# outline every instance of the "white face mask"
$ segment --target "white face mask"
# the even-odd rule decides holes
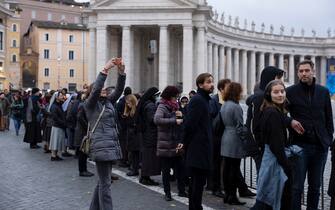
[[[155,97],[155,101],[156,103],[160,101],[160,96],[158,95],[156,96]]]

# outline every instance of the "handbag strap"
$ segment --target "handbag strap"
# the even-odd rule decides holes
[[[102,111],[101,111],[99,116],[93,128],[92,129],[91,133],[94,133],[97,126],[99,122],[100,121],[103,114],[105,110],[105,106],[104,104]]]

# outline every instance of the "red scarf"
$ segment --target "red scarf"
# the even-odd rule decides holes
[[[167,105],[170,109],[171,107],[172,111],[178,111],[179,109],[179,105],[177,101],[176,101],[161,99],[161,103]]]

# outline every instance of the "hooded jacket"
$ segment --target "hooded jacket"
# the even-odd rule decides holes
[[[157,144],[157,127],[154,122],[154,116],[157,109],[157,107],[154,101],[154,97],[159,94],[159,90],[155,87],[150,87],[144,94],[141,98],[137,106],[137,109],[135,114],[135,118],[137,127],[136,130],[142,133],[142,146],[146,148],[156,148]]]
[[[246,101],[246,103],[248,106],[246,125],[252,132],[259,147],[263,148],[264,144],[261,140],[260,117],[260,108],[263,102],[264,96],[264,90],[268,83],[275,79],[277,75],[283,74],[284,71],[275,67],[271,66],[267,66],[269,67],[264,68],[261,74],[261,79],[259,87],[260,88],[256,90],[253,95],[249,96]]]

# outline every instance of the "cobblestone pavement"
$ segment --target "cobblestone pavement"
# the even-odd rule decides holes
[[[12,129],[10,132],[0,132],[0,210],[86,210],[89,206],[93,190],[97,181],[97,177],[87,178],[78,176],[77,164],[77,160],[72,157],[67,158],[63,161],[57,162],[50,162],[50,154],[44,154],[42,149],[33,150],[29,149],[29,145],[23,142],[23,128],[20,136],[16,137]],[[142,209],[155,210],[160,210],[171,209],[175,210],[188,209],[186,199],[179,199],[172,202],[166,202],[158,191],[162,192],[161,184],[157,192],[140,185],[127,177],[123,178],[124,173],[124,169],[115,168],[115,173],[121,175],[120,180],[116,181],[112,184],[112,191],[114,210],[138,210]],[[214,198],[209,192],[204,192],[204,199],[205,209],[246,209],[245,207],[223,206],[221,199]],[[88,164],[90,171],[95,172],[95,168],[92,164]],[[158,176],[153,178],[161,183],[161,177]],[[250,203],[246,206],[251,206],[252,200],[246,200]],[[176,187],[172,185],[172,189],[176,192]]]

